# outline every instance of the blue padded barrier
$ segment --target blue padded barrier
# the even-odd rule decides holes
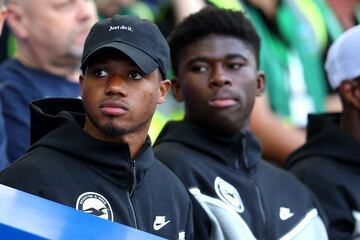
[[[105,220],[60,204],[0,184],[0,240],[42,240],[46,239],[57,240],[165,240],[162,238],[148,233],[120,224]]]

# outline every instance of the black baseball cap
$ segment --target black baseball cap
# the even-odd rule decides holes
[[[106,48],[113,48],[118,50],[125,54],[134,61],[137,66],[147,75],[159,67],[163,79],[167,79],[167,72],[169,68],[170,51],[166,40],[156,25],[148,20],[143,20],[135,16],[126,16],[114,15],[116,16],[99,21],[93,25],[86,39],[81,62],[81,69],[84,71],[87,66],[87,61],[91,55],[100,50]]]

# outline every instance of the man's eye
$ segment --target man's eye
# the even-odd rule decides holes
[[[191,69],[191,71],[199,73],[206,72],[207,71],[207,67],[203,66],[192,66]]]
[[[128,77],[131,79],[138,80],[142,79],[143,77],[143,75],[141,73],[137,72],[130,72]]]
[[[240,68],[244,65],[246,64],[240,63],[230,63],[227,65],[229,69],[236,70]]]
[[[96,76],[100,78],[103,78],[108,77],[109,74],[104,70],[96,70],[95,73]]]
[[[60,1],[58,2],[54,5],[55,9],[61,10],[71,6],[74,1],[72,0],[62,0],[64,1]]]

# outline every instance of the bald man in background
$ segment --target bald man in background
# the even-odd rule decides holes
[[[5,133],[4,122],[2,114],[2,103],[0,100],[0,160],[0,169],[1,169],[9,163],[8,160],[6,152],[6,144]],[[1,33],[5,18],[7,14],[7,10],[4,4],[4,0],[0,0],[0,36],[1,34]],[[2,86],[0,83],[0,92],[2,87]]]
[[[92,0],[75,0],[71,1],[55,0],[9,0],[7,4],[8,14],[7,22],[16,39],[17,49],[15,57],[4,62],[0,67],[0,98],[4,120],[7,147],[6,151],[8,159],[12,162],[25,152],[30,144],[29,104],[32,100],[47,97],[79,97],[78,73],[84,41],[91,27],[97,20],[96,6]],[[5,165],[0,158],[0,167]]]

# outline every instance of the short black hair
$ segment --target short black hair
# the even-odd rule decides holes
[[[254,27],[248,18],[240,11],[227,10],[214,7],[215,6],[209,6],[191,15],[186,18],[177,26],[175,28],[168,38],[168,42],[170,47],[172,69],[175,75],[178,75],[178,66],[181,54],[184,50],[184,48],[196,41],[213,34],[219,35],[232,36],[248,43],[253,48],[257,64],[259,63],[260,38]]]

